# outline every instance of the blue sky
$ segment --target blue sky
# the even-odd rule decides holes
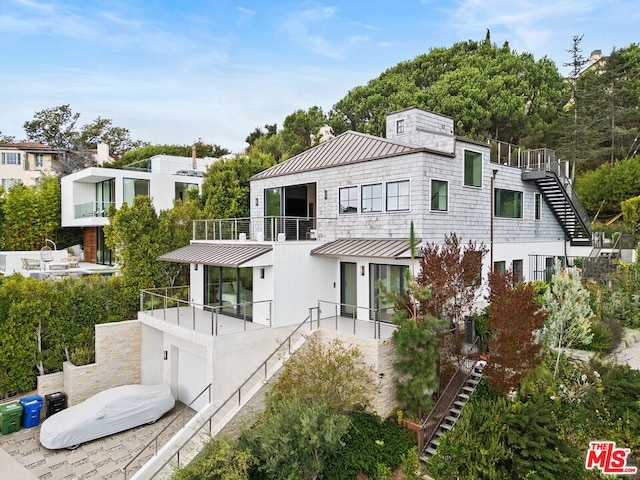
[[[0,70],[0,133],[24,139],[23,122],[33,119],[34,112],[65,104],[80,114],[80,126],[100,117],[112,119],[115,126],[129,128],[132,138],[159,144],[190,144],[199,139],[239,152],[246,146],[245,139],[255,127],[275,123],[280,127],[287,114],[316,105],[327,111],[353,88],[362,85],[401,61],[409,60],[436,47],[447,47],[467,39],[482,40],[490,28],[492,41],[500,46],[505,40],[517,52],[531,52],[537,60],[547,55],[565,75],[569,70],[561,64],[571,61],[568,51],[574,35],[583,35],[581,46],[585,57],[598,48],[604,53],[639,42],[640,6],[637,0],[412,0],[300,1],[150,0],[0,0],[0,49],[3,66]]]

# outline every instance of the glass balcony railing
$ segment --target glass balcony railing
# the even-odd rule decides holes
[[[110,204],[111,206],[115,202],[99,202],[95,201],[76,205],[74,207],[74,218],[79,219],[79,218],[96,217],[107,217]]]

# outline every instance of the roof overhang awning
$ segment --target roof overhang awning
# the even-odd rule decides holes
[[[402,239],[339,239],[320,246],[311,251],[311,255],[316,255],[336,257],[352,257],[375,258],[392,259],[411,258],[410,246],[410,242],[408,238]],[[416,244],[420,243],[421,239],[415,239]]]
[[[221,244],[192,244],[160,256],[157,260],[179,263],[189,263],[215,266],[232,267],[240,267],[255,259],[272,251],[272,245]]]

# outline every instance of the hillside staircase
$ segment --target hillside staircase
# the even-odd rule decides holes
[[[483,369],[485,362],[477,359],[471,359],[467,357],[463,361],[434,406],[422,426],[422,443],[419,447],[420,451],[420,460],[426,462],[435,453],[440,441],[440,437],[454,428],[461,415],[464,408],[470,399],[484,375]]]
[[[586,211],[577,196],[570,181],[560,163],[556,158],[554,151],[549,149],[537,149],[529,151],[529,155],[522,161],[520,166],[522,170],[521,177],[523,181],[534,182],[551,211],[562,227],[567,239],[575,246],[592,246],[591,221]]]

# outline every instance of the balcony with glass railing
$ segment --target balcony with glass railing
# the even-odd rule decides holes
[[[74,219],[96,217],[107,217],[109,208],[115,202],[104,202],[95,201],[74,205]]]
[[[326,240],[335,238],[336,218],[302,217],[276,216],[267,216],[264,217],[194,220],[193,225],[193,240],[237,240],[241,239],[263,241],[287,241]]]

